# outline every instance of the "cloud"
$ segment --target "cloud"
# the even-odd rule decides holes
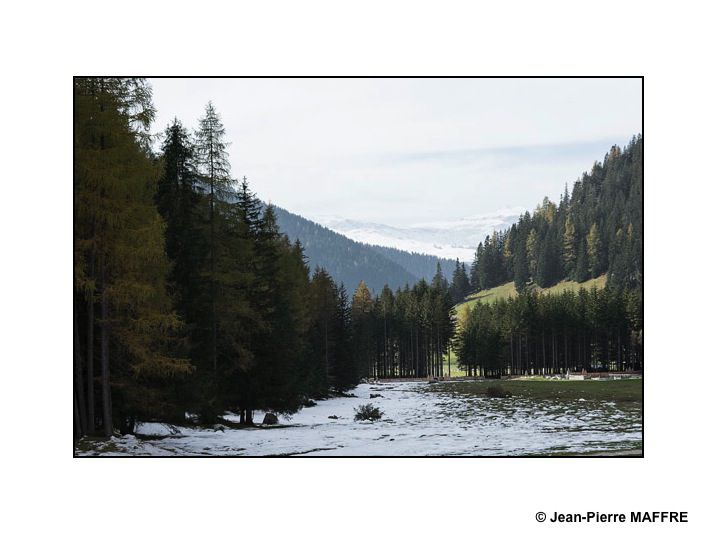
[[[556,199],[566,182],[571,183],[596,160],[601,160],[612,144],[624,144],[641,129],[641,87],[639,79],[152,79],[158,116],[154,128],[159,131],[176,116],[190,128],[196,125],[206,102],[212,99],[226,126],[234,175],[247,175],[254,190],[265,200],[269,199],[294,212],[310,217],[331,213],[349,218],[399,225],[488,213],[507,206],[533,207],[546,195]]]

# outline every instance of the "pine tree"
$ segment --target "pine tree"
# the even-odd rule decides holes
[[[247,375],[242,394],[243,398],[241,417],[246,424],[253,423],[253,409],[263,409],[285,414],[294,413],[301,407],[309,390],[307,382],[302,379],[308,371],[304,365],[307,358],[307,339],[310,326],[309,297],[310,281],[301,246],[297,243],[291,245],[286,236],[280,233],[272,206],[267,206],[263,214],[261,227],[256,245],[257,259],[252,301],[255,314],[262,323],[252,337],[253,364]]]
[[[440,290],[444,292],[448,290],[449,285],[443,274],[441,266],[438,261],[436,268],[436,272],[432,280],[431,286],[436,289]]]
[[[231,195],[232,180],[230,176],[230,165],[226,148],[228,143],[224,141],[225,131],[220,118],[210,101],[206,107],[205,115],[200,121],[200,125],[195,135],[196,140],[195,147],[199,169],[201,174],[200,180],[208,195],[209,250],[210,264],[209,281],[211,300],[211,318],[210,323],[211,345],[211,357],[213,369],[217,369],[217,316],[216,301],[218,292],[215,271],[217,242],[216,233],[216,206],[218,201],[229,202]]]
[[[371,294],[364,281],[361,281],[353,295],[351,307],[351,313],[353,332],[353,348],[355,355],[357,364],[365,375],[365,376],[372,377],[376,375],[373,364],[373,332],[372,315],[373,303]]]
[[[466,270],[464,263],[460,263],[459,259],[456,259],[456,266],[452,278],[451,293],[454,303],[460,303],[470,291],[470,285]]]
[[[577,235],[575,226],[569,215],[565,221],[563,236],[563,259],[565,276],[572,276],[575,272],[575,266],[577,258]],[[565,191],[565,197],[567,197],[567,185]]]
[[[530,278],[530,274],[527,259],[527,251],[525,248],[525,242],[522,242],[518,249],[515,251],[514,266],[514,274],[513,279],[515,288],[518,292],[522,292],[525,288]]]
[[[336,373],[334,377],[334,387],[336,391],[343,392],[351,388],[357,384],[360,376],[360,372],[356,363],[352,348],[352,330],[351,309],[348,298],[347,292],[342,282],[338,288],[335,322],[337,341],[338,346],[336,363],[337,363]]]
[[[574,277],[575,281],[579,282],[583,282],[589,279],[589,266],[585,239],[580,239],[578,250],[578,254],[576,262],[576,267]]]
[[[533,228],[530,232],[527,238],[525,247],[526,247],[528,270],[530,275],[536,280],[537,275],[539,244],[537,231]]]
[[[337,356],[338,340],[336,324],[338,293],[330,275],[324,269],[317,267],[311,279],[309,293],[310,325],[308,366],[309,370],[307,378],[310,395],[316,397],[324,397],[330,388],[334,387],[338,369],[337,362]]]
[[[586,240],[587,244],[588,264],[591,276],[594,278],[599,276],[604,269],[603,266],[603,249],[602,242],[597,224],[593,223],[587,236]]]
[[[207,257],[207,245],[202,236],[202,217],[201,210],[202,198],[198,190],[198,174],[196,170],[192,142],[186,130],[176,118],[165,132],[165,138],[162,148],[162,161],[163,171],[160,178],[155,199],[159,213],[166,221],[165,240],[166,252],[172,263],[169,279],[169,285],[175,296],[175,301],[178,312],[184,320],[193,326],[199,322],[198,310],[201,293],[200,285],[201,281],[202,261]]]
[[[483,262],[483,245],[481,241],[477,247],[471,267],[470,278],[470,285],[473,290],[478,291],[485,288],[481,275]]]

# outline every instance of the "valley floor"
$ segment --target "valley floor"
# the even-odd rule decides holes
[[[299,455],[322,456],[469,456],[580,455],[639,455],[642,450],[642,381],[514,381],[502,381],[502,386],[513,394],[507,398],[488,398],[485,393],[487,386],[498,381],[400,382],[362,384],[353,391],[355,396],[327,399],[288,418],[281,417],[279,425],[250,428],[190,428],[151,423],[141,425],[136,434],[113,438],[108,441],[86,438],[76,443],[75,456],[282,456]],[[374,423],[353,421],[355,407],[371,402],[384,412],[382,419]],[[239,420],[228,414],[228,421]]]

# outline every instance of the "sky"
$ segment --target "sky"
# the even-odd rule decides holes
[[[246,176],[259,197],[310,219],[341,218],[405,227],[420,223],[486,215],[507,208],[533,209],[546,195],[557,201],[566,183],[571,184],[614,144],[623,146],[642,129],[642,92],[640,79],[151,79],[157,112],[152,131],[159,133],[176,117],[188,128],[195,129],[208,101],[212,101],[225,126],[233,176]]]

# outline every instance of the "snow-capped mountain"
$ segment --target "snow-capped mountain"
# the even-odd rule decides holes
[[[471,262],[478,243],[495,230],[503,230],[512,225],[524,211],[521,207],[506,208],[490,214],[461,218],[456,220],[436,221],[415,224],[410,226],[402,227],[346,219],[333,216],[316,216],[314,220],[330,229],[359,242],[396,248],[405,251],[429,254],[434,256]]]

